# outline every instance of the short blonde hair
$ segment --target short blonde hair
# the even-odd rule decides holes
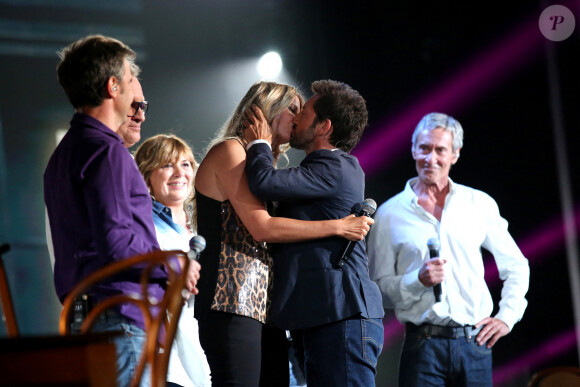
[[[198,164],[195,159],[191,148],[183,139],[171,134],[160,134],[149,138],[142,143],[135,152],[134,156],[138,167],[146,183],[150,193],[153,197],[153,192],[150,180],[153,171],[170,163],[174,163],[182,158],[184,158],[191,162],[194,175],[198,168]],[[196,230],[196,209],[195,205],[194,182],[192,181],[188,196],[184,203],[184,208],[191,223],[192,231]]]

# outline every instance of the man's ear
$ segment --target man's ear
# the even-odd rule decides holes
[[[415,160],[417,160],[415,149],[415,148],[413,145],[411,148],[412,158]]]
[[[460,155],[460,152],[461,148],[460,148],[455,151],[454,150],[454,155],[452,156],[454,156],[452,160],[452,165],[453,165],[457,162]]]
[[[109,97],[113,97],[111,96],[116,95],[119,93],[119,84],[118,80],[115,76],[111,76],[113,77],[110,77],[107,83],[107,92]]]
[[[326,119],[320,123],[319,124],[318,133],[320,137],[327,138],[329,139],[332,134],[333,131],[333,127],[331,122],[330,119]]]

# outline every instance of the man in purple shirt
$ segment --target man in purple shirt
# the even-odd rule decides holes
[[[151,201],[148,190],[134,161],[117,133],[127,118],[137,113],[140,106],[133,103],[134,93],[131,84],[136,73],[135,54],[129,47],[117,40],[99,35],[92,35],[69,44],[60,54],[61,60],[57,67],[58,79],[76,111],[69,130],[57,147],[50,159],[44,175],[44,192],[55,255],[54,278],[57,295],[62,302],[71,289],[89,274],[112,262],[159,249],[153,224]],[[142,314],[135,306],[127,305],[97,324],[95,330],[120,330],[126,333],[116,339],[120,385],[128,385],[136,367],[145,337]],[[117,276],[115,282],[103,283],[90,292],[97,302],[111,295],[139,293],[140,289],[134,278]],[[168,276],[162,269],[152,272],[151,294],[161,296]],[[187,284],[190,291],[197,293],[195,286],[199,273],[190,273]]]

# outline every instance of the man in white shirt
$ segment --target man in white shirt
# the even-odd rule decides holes
[[[369,237],[368,248],[370,277],[379,285],[385,309],[394,309],[398,320],[406,325],[405,339],[399,366],[399,386],[445,385],[450,386],[492,386],[492,347],[501,337],[506,335],[522,317],[527,304],[525,297],[529,282],[529,267],[528,262],[507,230],[508,222],[500,216],[496,202],[486,193],[453,182],[449,177],[450,166],[457,162],[463,142],[463,128],[453,117],[439,113],[430,113],[422,118],[412,135],[412,155],[415,160],[418,176],[408,181],[403,191],[380,206],[376,213],[374,227]],[[484,248],[493,254],[503,285],[498,313],[492,317],[493,301],[484,278],[484,267],[480,248]],[[428,248],[428,241],[433,238],[440,243],[440,249]],[[441,292],[439,303],[434,294]]]

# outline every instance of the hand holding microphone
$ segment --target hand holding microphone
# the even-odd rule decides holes
[[[430,238],[427,243],[430,260],[424,263],[419,272],[419,280],[426,286],[433,286],[433,290],[436,303],[441,301],[442,290],[441,286],[444,276],[444,271],[443,266],[446,261],[441,259],[434,259],[439,257],[440,241],[436,238]]]
[[[358,203],[356,209],[357,207],[356,216],[358,217],[362,216],[371,217],[375,212],[377,207],[376,202],[372,199],[368,198],[359,205]],[[337,263],[338,267],[342,268],[348,259],[354,248],[357,242],[349,240],[346,244],[341,253]],[[360,206],[360,209],[357,208]]]
[[[201,268],[200,264],[196,261],[199,259],[199,254],[205,249],[206,245],[205,238],[200,235],[196,235],[190,239],[189,245],[191,250],[187,253],[188,257],[191,261],[189,266],[189,270],[188,275],[186,280],[186,284],[189,291],[194,294],[198,294],[198,289],[196,288],[197,282],[200,276],[199,272]],[[193,301],[193,298],[189,298],[188,301],[190,300]]]

